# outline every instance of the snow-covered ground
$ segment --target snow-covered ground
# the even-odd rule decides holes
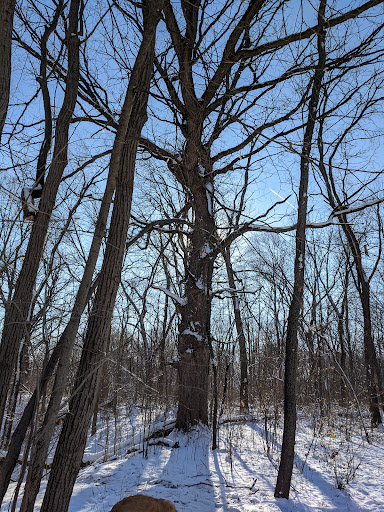
[[[277,428],[275,437],[269,430],[273,430],[270,420],[266,424],[261,416],[256,421],[240,422],[233,421],[221,425],[219,432],[219,449],[211,451],[211,431],[201,426],[188,434],[173,432],[166,438],[169,445],[153,444],[142,441],[149,431],[143,428],[144,422],[131,417],[118,425],[119,439],[117,444],[111,422],[103,426],[89,444],[84,459],[93,463],[81,470],[71,499],[70,512],[108,512],[114,503],[128,495],[142,493],[171,500],[179,512],[316,511],[368,511],[377,512],[384,511],[384,429],[370,433],[371,444],[368,444],[354,421],[341,416],[333,424],[309,421],[302,414],[299,419],[295,463],[289,500],[275,499],[273,495],[277,472],[281,435],[281,425]],[[1,510],[10,510],[11,488]],[[133,445],[137,451],[126,455]],[[37,504],[36,511],[40,509],[41,500]],[[268,430],[266,442],[265,424]]]

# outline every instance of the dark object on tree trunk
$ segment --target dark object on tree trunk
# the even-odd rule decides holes
[[[23,187],[21,195],[23,215],[23,220],[28,221],[34,221],[37,213],[38,209],[35,205],[34,200],[36,198],[41,198],[43,188],[41,184],[38,184],[35,188],[31,189],[27,187]]]
[[[30,188],[25,187],[22,190],[21,196],[23,216],[23,220],[28,221],[34,221],[37,212],[37,208],[35,207],[32,192]]]

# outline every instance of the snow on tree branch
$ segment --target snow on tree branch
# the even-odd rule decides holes
[[[253,224],[252,221],[241,226],[227,237],[222,243],[222,247],[229,247],[233,241],[242,235],[250,231],[259,232],[284,233],[296,230],[298,224],[294,224],[286,226],[272,226],[265,224]],[[341,216],[361,211],[367,208],[384,202],[384,198],[380,198],[356,206],[333,211],[326,221],[307,223],[306,228],[311,229],[318,229],[333,225],[334,225],[337,218]]]
[[[153,285],[153,288],[162,291],[167,295],[175,302],[181,306],[186,306],[187,302],[188,301],[184,298],[180,297],[176,294],[170,290],[165,288],[161,286]]]

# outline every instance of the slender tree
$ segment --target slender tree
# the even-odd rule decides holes
[[[71,0],[66,35],[66,42],[68,50],[68,68],[64,100],[57,119],[55,134],[55,142],[52,160],[40,201],[39,208],[31,233],[22,268],[19,274],[11,302],[6,312],[0,349],[0,425],[3,418],[8,393],[13,373],[16,367],[19,349],[26,331],[26,326],[31,304],[33,291],[49,225],[50,219],[55,203],[56,196],[64,170],[67,164],[68,140],[68,134],[77,98],[79,74],[79,15],[81,0]]]
[[[239,400],[240,412],[244,414],[248,414],[249,410],[248,379],[248,363],[246,343],[245,333],[240,308],[238,293],[236,290],[235,277],[231,260],[231,256],[228,248],[223,255],[224,256],[230,290],[234,313],[236,329],[240,355],[240,379]]]
[[[296,386],[298,334],[298,327],[303,301],[305,256],[307,213],[309,170],[313,133],[315,128],[317,112],[326,61],[325,46],[325,16],[326,0],[320,0],[318,13],[317,40],[318,60],[313,79],[312,92],[308,108],[308,118],[305,130],[300,160],[300,177],[296,237],[296,251],[294,267],[294,284],[292,300],[289,311],[286,342],[284,389],[284,424],[281,457],[275,491],[275,497],[288,499],[292,474],[294,458],[294,450],[296,430]]]
[[[10,91],[11,65],[11,41],[14,13],[16,0],[3,0],[0,5],[0,25],[2,28],[0,36],[0,67],[1,71],[0,76],[0,143],[7,113]]]
[[[119,169],[114,204],[106,249],[97,290],[71,399],[58,443],[41,511],[45,512],[50,511],[65,512],[68,508],[73,486],[80,468],[88,431],[94,408],[108,341],[113,309],[120,280],[129,223],[136,155],[140,133],[145,122],[149,88],[153,66],[156,27],[160,19],[161,5],[155,0],[149,0],[143,4],[143,39],[128,86],[130,96],[133,97],[132,108],[119,159]]]
[[[371,275],[367,276],[363,262],[363,250],[349,218],[347,205],[348,201],[346,193],[342,200],[336,186],[333,170],[333,157],[349,130],[345,130],[333,149],[327,166],[324,157],[324,146],[322,141],[323,133],[321,128],[318,140],[320,154],[319,169],[326,187],[327,198],[332,208],[336,211],[340,211],[338,218],[352,258],[357,277],[356,283],[360,299],[363,316],[363,341],[367,388],[372,427],[376,427],[382,423],[381,413],[383,406],[384,384],[382,378],[382,372],[373,337],[371,303],[371,288],[370,283],[381,257],[381,243],[377,260]],[[369,99],[354,120],[353,125],[357,124],[365,112],[370,102]],[[340,325],[338,334],[343,337],[343,332]]]

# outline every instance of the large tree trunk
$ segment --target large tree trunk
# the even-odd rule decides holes
[[[205,181],[204,177],[199,174],[199,167],[196,162],[196,166],[188,171],[188,186],[193,194],[194,228],[190,236],[190,245],[186,270],[185,304],[180,307],[181,317],[179,328],[178,350],[179,356],[178,366],[179,398],[176,422],[176,428],[186,430],[199,422],[208,424],[208,395],[209,381],[211,300],[210,295],[215,250],[214,223],[212,208],[212,201],[213,191],[212,184]]]
[[[13,24],[13,19],[16,1],[17,0],[2,0],[0,4],[0,25],[1,29],[0,34],[0,113],[0,143],[7,113],[9,100],[11,71],[11,40]]]
[[[198,422],[208,423],[208,384],[210,349],[211,284],[214,260],[217,254],[215,224],[212,208],[214,189],[213,191],[212,163],[209,157],[211,149],[208,140],[203,137],[204,126],[213,108],[211,103],[219,90],[231,73],[231,69],[241,38],[265,3],[265,0],[249,2],[223,45],[221,63],[217,65],[212,63],[212,75],[205,87],[205,91],[201,94],[201,84],[194,83],[196,57],[198,50],[197,42],[200,37],[201,7],[200,2],[180,2],[183,19],[180,26],[171,1],[166,0],[164,9],[166,26],[172,41],[179,67],[178,74],[181,96],[169,84],[171,99],[182,120],[180,128],[185,140],[185,144],[181,158],[168,164],[175,177],[183,188],[193,211],[193,229],[189,236],[189,247],[185,257],[185,304],[179,304],[180,317],[178,343],[179,359],[178,363],[179,399],[176,422],[176,428],[187,430]],[[170,84],[173,80],[168,77],[166,83]],[[215,108],[221,109],[219,102]],[[200,89],[197,95],[196,88]]]
[[[325,40],[324,19],[326,0],[320,0],[320,5],[318,13],[318,51],[319,57],[318,66],[315,72],[309,108],[308,119],[305,131],[302,149],[300,167],[300,178],[296,240],[296,251],[294,269],[294,284],[293,295],[289,310],[286,345],[284,392],[284,426],[280,465],[274,495],[278,498],[289,498],[290,486],[293,468],[296,427],[296,390],[297,356],[298,338],[297,340],[298,325],[303,302],[305,256],[307,208],[309,169],[309,160],[320,92],[325,63],[325,51],[324,44]]]
[[[120,279],[129,222],[135,164],[139,136],[146,119],[146,112],[149,88],[153,65],[155,34],[160,12],[156,0],[149,0],[143,10],[144,22],[143,41],[129,85],[134,92],[135,98],[122,156],[108,240],[92,312],[90,318],[85,341],[69,407],[69,412],[65,419],[55,455],[41,512],[67,512],[72,491],[81,463],[98,388],[107,345],[113,309]]]
[[[32,228],[30,238],[20,273],[16,283],[14,295],[6,312],[0,350],[0,425],[3,418],[5,405],[10,384],[16,365],[21,342],[25,334],[27,321],[31,303],[33,290],[48,230],[50,219],[63,172],[67,164],[68,131],[77,99],[79,74],[79,46],[78,27],[80,0],[72,0],[70,9],[67,34],[68,58],[68,68],[64,100],[57,120],[54,151],[49,173],[43,191],[39,206],[39,210]]]

